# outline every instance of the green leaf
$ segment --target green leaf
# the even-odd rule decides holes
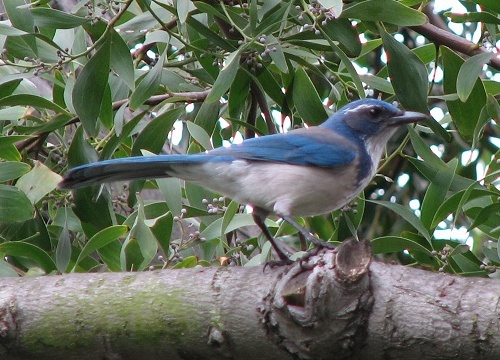
[[[220,6],[216,8],[202,1],[197,1],[193,2],[195,7],[202,13],[216,17],[218,17],[228,22],[229,20],[226,15],[222,12],[222,10]]]
[[[223,239],[227,229],[239,210],[239,203],[235,201],[231,201],[226,210],[224,213],[222,220],[220,237]]]
[[[171,250],[170,245],[170,241],[172,238],[172,233],[174,226],[174,221],[172,211],[163,211],[160,215],[155,218],[151,227],[151,229],[155,237],[162,249],[164,253],[169,254]],[[148,206],[146,206],[146,215],[149,216],[148,211]],[[167,202],[169,207],[171,204],[171,202]],[[178,180],[177,178],[173,180]]]
[[[427,101],[428,81],[428,76],[426,68],[422,61],[409,49],[403,44],[396,40],[388,33],[384,29],[379,28],[383,42],[384,47],[387,53],[388,63],[388,70],[394,90],[401,104],[407,109],[428,113]]]
[[[435,215],[438,209],[443,203],[450,187],[458,165],[458,159],[455,158],[448,163],[446,169],[437,172],[437,175],[428,187],[423,200],[421,208],[421,215],[420,217],[423,224],[427,229],[430,229]]]
[[[480,79],[476,79],[475,83],[470,94],[465,102],[459,100],[451,101],[446,101],[447,106],[454,123],[460,134],[468,140],[472,139],[476,125],[480,117],[481,111],[486,102],[486,93],[483,85]],[[464,62],[455,52],[445,46],[440,46],[443,63],[444,76],[443,83],[444,94],[452,94],[457,92],[457,78],[461,67]]]
[[[439,171],[445,170],[448,168],[445,162],[436,155],[425,142],[415,130],[413,127],[408,127],[410,137],[413,147],[419,157],[420,156],[424,161],[427,165]]]
[[[183,24],[185,23],[188,16],[191,5],[191,1],[175,1],[175,3],[177,11],[177,15],[180,23]]]
[[[0,159],[2,159],[8,161],[15,161],[19,162],[22,158],[20,153],[17,149],[15,145],[12,144],[4,146],[0,146]]]
[[[487,172],[484,180],[486,185],[487,184],[493,183],[498,180],[498,175],[500,171],[500,162],[497,160],[500,159],[500,150],[498,150],[494,155],[489,163],[487,168]]]
[[[120,253],[122,246],[121,241],[115,240],[97,250],[99,256],[109,269],[111,271],[117,272],[122,270],[120,262]]]
[[[71,238],[68,228],[64,227],[61,232],[58,239],[56,250],[56,265],[59,272],[61,273],[65,273],[71,258]]]
[[[64,113],[65,114],[59,114],[54,116],[47,122],[40,124],[42,125],[28,126],[15,126],[15,130],[20,134],[40,134],[47,133],[63,128],[66,124],[74,118],[68,114]]]
[[[181,215],[182,207],[182,190],[181,181],[176,178],[163,178],[161,179],[157,179],[155,180],[160,190],[164,196],[166,202],[172,214],[179,216]]]
[[[196,33],[200,34],[221,48],[226,51],[231,51],[231,52],[235,51],[235,47],[229,42],[196,19],[192,16],[189,16],[186,21],[187,25],[196,31]]]
[[[220,218],[214,221],[208,226],[200,233],[200,237],[203,237],[209,240],[215,239],[220,237],[222,232],[226,234],[237,229],[241,228],[245,226],[254,226],[255,222],[251,214],[248,214],[236,214],[230,219],[229,223],[225,228],[223,232],[222,230],[223,222],[223,218]],[[265,226],[272,227],[278,227],[278,225],[269,219],[266,219]]]
[[[11,180],[16,179],[28,172],[30,170],[30,166],[24,163],[13,161],[7,161],[5,162],[0,162],[0,182],[3,182]]]
[[[0,152],[6,150],[4,149],[8,149],[17,142],[31,138],[31,136],[21,135],[11,135],[9,136],[1,136],[0,139]]]
[[[135,86],[134,69],[132,57],[129,48],[121,36],[114,29],[111,33],[111,48],[114,50],[111,53],[110,67],[127,86],[130,90],[134,90]]]
[[[482,81],[485,89],[488,94],[492,95],[496,95],[500,94],[500,82],[494,80],[484,79]]]
[[[155,31],[151,31],[146,34],[145,39],[143,44],[146,45],[158,43],[163,43],[168,44],[170,41],[170,35],[168,32],[161,30],[157,30]]]
[[[34,215],[34,207],[26,195],[16,187],[7,185],[0,184],[0,223],[18,222],[31,219]]]
[[[51,101],[39,96],[30,94],[17,94],[9,96],[0,99],[0,106],[14,106],[18,105],[31,106],[36,108],[45,109],[51,110],[57,113],[69,113],[58,105]]]
[[[497,119],[500,112],[500,107],[497,101],[494,96],[488,94],[486,103],[481,110],[478,120],[475,127],[472,139],[472,144],[471,148],[474,149],[478,148],[478,144],[482,139],[482,135],[486,125],[490,122],[491,119]]]
[[[352,57],[359,56],[361,52],[361,43],[358,32],[349,19],[335,18],[337,19],[329,20],[323,28],[325,32],[329,37],[331,39],[340,43],[339,46],[348,56]],[[310,32],[308,32],[301,32],[306,34]]]
[[[174,265],[173,268],[174,269],[189,268],[193,268],[198,264],[198,260],[196,256],[190,256],[188,257],[187,257],[180,262]]]
[[[500,212],[500,203],[497,202],[482,208],[475,218],[473,222],[470,226],[468,230],[469,231],[487,222],[490,217],[494,214],[499,214]]]
[[[43,250],[37,246],[26,242],[18,241],[12,241],[10,242],[5,242],[0,244],[0,252],[14,257],[20,257],[28,259],[35,262],[42,267],[42,268],[47,274],[58,269],[55,264],[49,255]]]
[[[500,3],[496,0],[473,0],[472,2],[477,4],[480,5],[485,8],[493,11],[497,13],[500,13]]]
[[[139,122],[144,118],[145,112],[140,112],[132,119],[127,122],[123,127],[122,131],[118,134],[118,133],[114,136],[110,138],[104,147],[100,155],[99,160],[109,159],[119,146],[122,145],[125,140],[126,139],[131,136],[134,131],[138,131],[136,129]]]
[[[131,155],[136,156],[141,155],[141,150],[147,150],[153,153],[158,154],[164,146],[167,137],[172,128],[175,121],[178,120],[185,110],[184,107],[176,107],[162,113],[149,122],[137,137],[132,148]]]
[[[440,170],[437,168],[429,166],[427,162],[419,160],[415,158],[407,157],[407,160],[412,163],[422,175],[430,181],[432,181],[437,175]],[[461,190],[467,187],[476,182],[475,181],[456,174],[455,175],[453,181],[450,187],[450,190],[453,191]]]
[[[206,99],[202,104],[198,111],[194,120],[194,123],[202,127],[208,134],[212,134],[216,126],[217,122],[219,118],[220,105],[218,101],[209,103]]]
[[[28,109],[18,106],[12,106],[14,107],[3,108],[5,109],[0,109],[0,121],[4,121],[7,120],[12,121],[16,121],[22,118],[26,115]]]
[[[474,183],[466,190],[462,190],[457,192],[452,195],[441,204],[435,213],[431,226],[431,228],[435,228],[442,221],[455,212],[455,219],[458,214],[462,210],[464,205],[469,201],[484,196],[492,196],[497,195],[490,191],[482,189],[477,189],[478,184]]]
[[[418,231],[422,235],[430,242],[431,237],[428,231],[422,223],[420,219],[409,209],[401,205],[387,201],[369,200],[367,199],[366,201],[381,205],[391,210],[402,217]]]
[[[372,249],[374,254],[378,254],[387,253],[397,252],[405,250],[411,250],[418,251],[430,256],[431,255],[431,251],[417,242],[411,239],[397,236],[383,236],[371,240]]]
[[[34,204],[41,200],[43,197],[56,188],[58,184],[62,179],[60,175],[55,173],[42,163],[37,161],[31,171],[24,175],[17,181],[16,186],[25,193],[29,200]]]
[[[101,110],[101,106],[106,88],[108,84],[109,71],[110,67],[110,56],[111,52],[110,45],[111,43],[109,36],[87,63],[79,75],[74,86],[72,94],[72,100],[74,108],[82,123],[86,131],[94,137],[97,133],[98,125],[97,120]]]
[[[11,26],[9,26],[5,24],[0,24],[0,33],[1,35],[12,36],[21,36],[26,35],[29,33],[15,28]]]
[[[359,2],[351,6],[344,9],[340,17],[343,18],[353,18],[365,21],[380,21],[401,26],[413,26],[422,25],[427,22],[427,16],[421,12],[413,9],[393,0],[369,0],[367,1]]]
[[[391,83],[386,79],[381,77],[372,75],[371,74],[368,74],[364,75],[360,75],[360,79],[365,83],[371,88],[382,91],[383,92],[389,94],[395,94],[395,92],[393,88]]]
[[[77,27],[83,24],[91,21],[91,19],[77,16],[61,11],[49,8],[39,7],[30,9],[35,25],[42,28],[68,29]]]
[[[78,256],[77,260],[76,260],[72,271],[74,271],[79,263],[93,252],[98,250],[119,238],[124,236],[128,232],[128,227],[124,225],[115,225],[104,229],[100,231],[90,238]]]
[[[282,73],[288,73],[288,68],[282,47],[279,40],[270,34],[266,36],[266,44],[271,48],[271,52],[269,54],[274,63]]]
[[[228,94],[228,104],[229,116],[232,118],[240,118],[240,114],[242,114],[246,106],[246,101],[248,96],[249,90],[249,76],[247,72],[242,69],[239,69],[236,75],[233,83]]]
[[[477,80],[482,72],[482,69],[485,63],[489,62],[496,54],[490,53],[482,53],[471,57],[464,62],[461,67],[458,74],[456,87],[458,95],[461,101],[464,102],[467,100],[473,89]]]
[[[209,104],[218,101],[226,92],[230,87],[236,75],[239,65],[241,54],[246,47],[241,47],[236,51],[232,52],[226,59],[224,68],[220,72],[212,87],[212,89],[205,101],[205,102]]]
[[[121,266],[123,270],[127,269],[126,249],[129,244],[134,239],[136,240],[139,246],[142,257],[143,258],[140,264],[136,264],[137,268],[135,269],[140,271],[146,268],[156,255],[158,248],[158,244],[155,237],[150,228],[146,223],[147,220],[144,211],[144,205],[142,200],[138,195],[138,209],[137,216],[131,229],[129,235],[123,244],[120,259],[121,257]]]
[[[112,98],[111,89],[108,83],[105,89],[102,100],[99,114],[99,118],[103,126],[107,129],[111,129],[113,125],[113,117]]]
[[[26,3],[22,0],[9,0],[3,2],[3,5],[10,21],[13,27],[30,33],[34,32],[34,20],[29,8],[25,7]]]
[[[156,92],[161,82],[162,71],[165,58],[165,52],[160,57],[157,62],[145,75],[135,89],[132,94],[130,98],[130,109],[137,109],[148,99]]]
[[[490,13],[486,12],[479,12],[457,13],[453,13],[448,11],[443,13],[443,16],[449,17],[452,22],[460,23],[469,22],[478,22],[494,24],[499,25],[500,23],[500,19]]]
[[[268,96],[274,101],[278,104],[284,104],[285,100],[285,96],[284,95],[280,84],[278,83],[276,78],[270,72],[267,68],[264,68],[262,72],[256,76],[257,79],[260,85],[265,91]]]
[[[12,265],[11,265],[6,261],[2,259],[0,259],[0,277],[18,277],[19,275]]]
[[[358,74],[356,69],[351,61],[340,47],[336,45],[336,43],[329,37],[327,32],[320,26],[320,30],[332,49],[341,60],[342,64],[348,71],[354,84],[360,98],[364,98],[366,97],[365,93],[364,88]]]
[[[293,83],[293,99],[295,107],[301,117],[307,124],[316,125],[323,123],[328,117],[328,115],[320,98],[312,82],[306,72],[301,66],[296,71]]]
[[[327,9],[329,9],[335,17],[339,17],[342,12],[343,5],[343,1],[341,0],[318,0],[319,5],[320,4]]]
[[[460,274],[464,275],[469,274],[476,277],[481,275],[484,276],[484,270],[481,270],[477,258],[474,262],[470,257],[464,256],[467,254],[458,254],[449,258],[449,262],[452,266],[453,270]]]
[[[213,148],[209,134],[200,126],[192,122],[189,121],[186,123],[188,131],[193,138],[199,145],[206,150],[210,150],[213,149]]]

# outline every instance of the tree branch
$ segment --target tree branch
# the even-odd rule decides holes
[[[444,45],[449,47],[466,55],[471,56],[487,52],[488,51],[474,43],[467,40],[448,31],[446,31],[434,25],[427,23],[427,24],[416,26],[410,26],[411,29],[424,36],[429,40],[439,45]],[[490,60],[489,65],[495,69],[500,70],[500,57],[495,57]]]
[[[166,270],[137,273],[97,273],[15,278],[2,278],[0,282],[0,352],[5,359],[18,358],[85,359],[108,358],[132,359],[136,358],[203,359],[225,358],[266,359],[331,358],[333,353],[339,359],[385,359],[390,358],[447,359],[500,359],[499,306],[500,280],[464,278],[399,266],[375,263],[370,265],[370,243],[352,240],[344,243],[334,251],[324,250],[290,266],[272,267],[231,267]]]

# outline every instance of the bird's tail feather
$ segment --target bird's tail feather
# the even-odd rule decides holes
[[[141,156],[120,159],[106,160],[76,167],[70,170],[65,174],[64,178],[58,186],[61,189],[75,189],[86,186],[109,182],[171,177],[172,176],[179,176],[178,171],[180,165],[187,165],[201,163],[208,160],[206,155],[200,154],[198,155],[179,155]]]

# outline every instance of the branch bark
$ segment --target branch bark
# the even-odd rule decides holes
[[[441,359],[500,358],[498,294],[500,290],[500,282],[495,280],[463,278],[398,266],[370,263],[371,256],[368,242],[349,241],[333,251],[322,250],[303,261],[281,267],[241,267],[168,270],[139,273],[101,273],[0,279],[0,354],[2,359],[47,358],[56,359],[137,358],[200,359],[314,359],[334,357],[340,359],[394,359],[398,358]]]
[[[427,24],[416,26],[411,26],[410,28],[425,37],[432,42],[438,45],[444,45],[449,47],[452,49],[469,56],[473,56],[482,53],[488,52],[487,50],[481,47],[476,44],[450,32],[442,29],[434,25],[427,23]],[[500,57],[493,57],[488,64],[493,68],[500,71]]]

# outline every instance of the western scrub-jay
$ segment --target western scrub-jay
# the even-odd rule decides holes
[[[374,99],[362,99],[344,106],[319,126],[291,130],[287,133],[248,139],[239,144],[217,148],[207,152],[188,155],[177,155],[141,156],[101,161],[73,168],[67,172],[59,187],[63,189],[74,189],[89,185],[115,181],[167,177],[175,177],[189,181],[253,207],[253,218],[283,262],[289,258],[278,246],[263,221],[271,213],[276,214],[290,223],[316,245],[325,244],[293,221],[293,217],[323,214],[341,208],[355,198],[371,180],[375,174],[386,143],[400,125],[416,122],[427,118],[425,114],[401,110],[389,103]]]

